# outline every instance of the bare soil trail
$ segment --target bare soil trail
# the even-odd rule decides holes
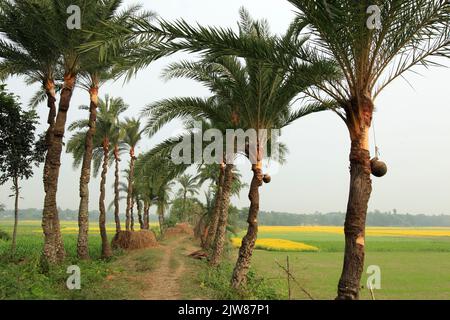
[[[158,266],[156,266],[154,270],[144,275],[142,280],[143,288],[140,294],[141,298],[145,300],[174,300],[183,299],[181,284],[186,277],[187,266],[186,265],[187,259],[191,259],[186,255],[198,249],[197,248],[188,236],[179,235],[181,236],[169,240],[161,245],[162,257]]]
[[[156,247],[130,251],[120,256],[111,264],[109,273],[106,277],[104,284],[104,289],[114,291],[116,299],[165,300],[196,299],[207,299],[208,297],[202,296],[200,284],[197,280],[197,276],[202,268],[202,263],[188,256],[201,248],[199,247],[190,235],[182,234],[176,234],[161,242]]]
[[[163,254],[162,260],[155,270],[145,275],[145,279],[142,278],[144,289],[141,293],[142,298],[146,300],[174,300],[181,299],[180,286],[180,278],[184,270],[184,262],[180,259],[176,257],[176,250],[183,239],[177,239],[168,244],[164,244],[162,248]],[[176,267],[174,261],[181,261]]]

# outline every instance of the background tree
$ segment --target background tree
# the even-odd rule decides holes
[[[49,1],[38,2],[34,1],[20,0],[13,1],[1,0],[0,5],[0,31],[6,40],[0,40],[0,57],[4,59],[0,63],[0,77],[4,78],[13,75],[24,75],[28,84],[36,82],[41,83],[47,97],[47,104],[49,111],[47,122],[49,127],[46,138],[46,144],[50,144],[52,128],[55,124],[56,112],[56,93],[55,78],[60,78],[61,74],[59,62],[61,51],[57,49],[59,37],[51,37],[48,33],[55,30],[54,26],[58,24],[52,5]],[[57,250],[59,254],[59,261],[65,256],[59,229],[59,222],[57,217],[55,200],[54,210],[47,213],[43,222],[45,239],[44,256],[51,262],[57,262]],[[48,190],[46,181],[44,189]]]
[[[235,56],[206,55],[200,63],[183,62],[169,66],[166,71],[166,77],[185,77],[197,80],[206,85],[216,96],[208,99],[194,99],[190,98],[170,99],[156,103],[148,107],[154,119],[149,122],[151,127],[157,128],[168,120],[188,114],[192,117],[216,120],[211,127],[219,129],[218,123],[226,124],[224,128],[254,129],[257,133],[262,129],[280,129],[300,118],[314,112],[325,110],[322,105],[313,104],[297,109],[292,108],[291,103],[300,93],[329,76],[335,76],[334,64],[322,60],[311,62],[299,59],[295,56],[278,52],[282,48],[273,45],[273,39],[266,21],[254,21],[245,10],[241,10],[240,37],[246,40],[254,37],[259,44],[265,43],[265,51],[274,51],[268,56],[284,56],[284,60],[289,60],[289,67],[269,64],[262,60],[246,57],[243,62]],[[262,164],[264,152],[270,154],[270,150],[263,150],[262,146],[271,141],[271,134],[264,137],[258,137],[255,150],[243,152],[245,156],[256,155],[252,162],[253,180],[250,186],[249,197],[251,203],[248,220],[249,224],[247,235],[244,237],[233,277],[233,287],[240,287],[245,281],[257,233],[257,218],[259,203],[259,189],[263,181]],[[293,24],[279,42],[288,42],[294,38],[296,28]],[[225,229],[227,218],[223,216],[218,247],[223,248]],[[229,192],[227,192],[228,199],[221,199],[222,204],[229,203]],[[230,155],[230,163],[224,163],[231,167],[234,155]],[[304,44],[304,40],[295,40],[299,46]],[[222,208],[220,212],[225,215],[229,211]],[[201,50],[199,46],[188,50]],[[207,45],[201,49],[207,50]],[[202,32],[208,32],[205,28]],[[231,177],[227,181],[233,181]]]
[[[317,1],[309,0],[288,0],[299,10],[296,21],[298,26],[308,25],[315,39],[315,56],[335,60],[344,77],[342,81],[332,80],[319,84],[316,90],[309,90],[308,95],[323,105],[328,105],[345,123],[348,129],[351,141],[350,160],[350,186],[345,225],[345,251],[343,269],[338,287],[338,299],[358,299],[361,279],[364,263],[365,239],[365,227],[368,203],[372,190],[369,134],[374,110],[374,102],[377,96],[392,82],[417,66],[427,67],[437,65],[432,56],[449,56],[450,42],[450,5],[449,1],[428,0],[345,1],[335,0],[328,1],[322,5],[317,5]],[[369,17],[367,10],[370,5],[379,5],[381,25],[373,28],[367,28]]]
[[[0,144],[2,147],[0,150],[0,185],[2,185],[11,179],[14,199],[14,225],[12,239],[11,251],[14,253],[16,249],[16,243],[19,211],[20,180],[29,178],[33,176],[33,164],[39,165],[43,160],[45,150],[41,150],[36,143],[35,130],[38,123],[38,117],[35,111],[24,111],[14,95],[7,93],[4,86],[0,85]]]
[[[112,254],[111,249],[107,239],[106,228],[106,213],[105,202],[106,191],[105,187],[108,168],[111,163],[111,155],[114,145],[110,142],[115,140],[120,133],[120,124],[119,117],[128,107],[121,98],[114,98],[106,96],[104,100],[99,99],[96,129],[93,141],[93,154],[94,176],[98,174],[101,166],[101,174],[99,208],[100,211],[99,222],[100,233],[102,238],[102,258],[109,258]],[[74,134],[68,144],[67,151],[74,154],[75,164],[80,164],[83,157],[86,131],[89,126],[89,120],[84,119],[72,123],[68,129],[72,131],[78,129],[82,131]],[[81,108],[88,109],[87,105]]]
[[[130,210],[132,209],[133,197],[133,182],[135,174],[134,173],[135,162],[137,158],[135,154],[136,148],[138,144],[142,138],[142,133],[140,121],[134,118],[126,118],[123,123],[122,129],[123,131],[123,138],[122,142],[125,145],[129,152],[130,157],[128,179],[127,197],[126,216],[126,231],[130,230],[131,224],[131,219]]]
[[[120,52],[116,52],[115,57],[110,57],[102,62],[99,59],[99,53],[96,49],[82,55],[80,60],[79,85],[88,92],[90,97],[89,116],[89,128],[85,137],[84,152],[80,178],[79,230],[77,249],[78,258],[85,259],[89,258],[88,246],[89,210],[89,184],[91,173],[91,165],[94,146],[93,141],[95,133],[96,117],[99,89],[105,82],[113,78],[112,67],[113,63],[120,59]],[[127,26],[132,18],[140,12],[141,6],[135,5],[119,12],[123,0],[110,0],[105,2],[98,12],[98,20],[95,29],[101,29],[105,22],[113,23],[122,26]],[[119,160],[118,149],[118,142],[113,139],[112,143],[114,147],[114,157],[116,165],[116,180],[118,180],[118,164]],[[118,218],[119,203],[115,204],[115,214],[116,230],[120,232],[120,221]],[[89,40],[95,40],[95,37]],[[118,197],[116,190],[116,198]]]
[[[188,198],[188,196],[192,197],[198,194],[199,187],[200,187],[197,181],[197,177],[193,175],[189,174],[184,174],[177,178],[177,182],[179,183],[181,187],[178,192],[178,196],[182,196],[182,209],[181,213],[180,220],[183,221],[186,219],[189,214],[186,211],[186,202]]]

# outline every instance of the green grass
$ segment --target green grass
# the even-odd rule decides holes
[[[415,237],[368,236],[366,240],[366,250],[365,271],[369,265],[378,265],[381,269],[381,289],[374,292],[376,299],[450,299],[450,237],[431,237],[425,238]],[[285,265],[287,256],[289,256],[291,269],[298,282],[316,299],[333,299],[336,295],[336,289],[342,267],[344,244],[344,236],[337,234],[310,232],[260,232],[257,238],[275,238],[301,242],[318,247],[320,252],[304,252],[292,253],[255,250],[252,262],[252,266],[256,272],[266,278],[282,297],[287,298],[287,283],[286,274],[277,266],[276,262]],[[296,283],[292,285],[293,299],[308,299]],[[361,299],[370,299],[370,292],[366,289],[361,289]],[[364,286],[369,275],[364,272],[362,282]]]
[[[140,298],[138,294],[145,284],[141,281],[144,274],[152,271],[162,257],[162,251],[158,249],[135,252],[125,255],[119,252],[109,261],[100,260],[100,238],[94,230],[89,238],[91,261],[79,261],[76,257],[76,245],[77,235],[71,230],[77,226],[77,222],[62,222],[64,242],[68,257],[62,266],[48,269],[40,261],[43,239],[40,223],[24,221],[19,224],[16,255],[9,256],[10,242],[0,240],[0,299],[127,299]],[[368,265],[378,265],[381,269],[381,290],[375,290],[376,299],[450,299],[450,237],[411,237],[369,236],[366,240],[366,271]],[[246,298],[255,299],[276,298],[287,299],[287,283],[285,274],[275,263],[284,264],[289,255],[291,270],[298,281],[315,299],[333,299],[336,294],[336,288],[342,267],[344,237],[338,234],[311,232],[260,232],[259,238],[275,238],[297,241],[319,247],[320,252],[281,252],[256,250],[252,259],[251,290],[246,292]],[[205,262],[189,258],[185,259],[186,272],[182,286],[183,296],[188,299],[201,297],[208,298],[238,298],[235,292],[230,291],[228,285],[237,250],[230,250],[231,259],[218,270],[208,268]],[[66,287],[67,267],[74,264],[80,265],[82,276],[82,290],[69,291]],[[296,283],[291,286],[294,299],[308,299]],[[0,221],[0,229],[10,234],[12,230],[12,221]],[[371,299],[368,290],[363,288],[360,295],[364,299]],[[180,265],[174,260],[170,262],[171,270],[176,270]],[[365,285],[368,276],[365,272],[361,283]]]
[[[371,236],[366,236],[366,248],[367,252],[450,252],[450,237],[431,237],[427,238],[415,237]],[[293,232],[260,232],[258,236],[260,238],[284,239],[298,242],[302,242],[319,248],[321,252],[343,252],[344,248],[344,235],[313,232],[303,232],[299,233]],[[242,237],[245,233],[241,232],[238,236]]]
[[[0,241],[0,299],[115,299],[127,296],[126,288],[110,288],[101,286],[108,275],[115,272],[114,257],[109,261],[100,260],[100,248],[101,240],[99,235],[94,234],[89,237],[89,242],[91,261],[79,261],[76,256],[77,234],[63,234],[63,239],[65,246],[67,258],[61,266],[48,268],[40,262],[43,243],[43,236],[41,232],[35,232],[40,230],[40,222],[34,221],[25,221],[19,223],[17,243],[17,249],[14,256],[10,256],[10,241]],[[69,265],[78,265],[81,271],[82,290],[68,290],[66,286],[67,275],[66,270]],[[12,222],[0,221],[0,228],[11,235],[12,229]],[[63,227],[71,227],[76,226],[76,222],[62,222]]]

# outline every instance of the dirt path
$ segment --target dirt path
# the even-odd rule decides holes
[[[144,288],[140,294],[143,300],[175,300],[183,298],[181,293],[180,284],[186,270],[185,260],[188,259],[187,255],[188,251],[196,249],[187,236],[179,238],[170,240],[170,241],[162,245],[163,257],[156,269],[145,275],[145,279],[143,281]]]
[[[179,234],[162,242],[156,248],[145,249],[128,252],[121,256],[111,264],[110,272],[107,276],[103,285],[105,290],[114,292],[114,298],[121,299],[164,300],[195,299],[203,299],[198,289],[199,284],[195,282],[194,278],[198,274],[200,265],[188,255],[200,249],[191,236]]]

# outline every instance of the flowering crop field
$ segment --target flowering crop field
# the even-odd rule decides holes
[[[272,251],[291,251],[312,252],[320,250],[316,247],[308,245],[303,243],[282,239],[257,239],[255,246],[256,249],[260,249]],[[241,244],[241,238],[232,238],[232,242],[233,246],[239,248]]]
[[[396,227],[368,227],[366,230],[366,236],[389,236],[424,237],[450,237],[450,228],[440,227],[418,228]],[[340,234],[344,233],[343,227],[331,226],[261,226],[258,230],[262,233],[319,233]]]

